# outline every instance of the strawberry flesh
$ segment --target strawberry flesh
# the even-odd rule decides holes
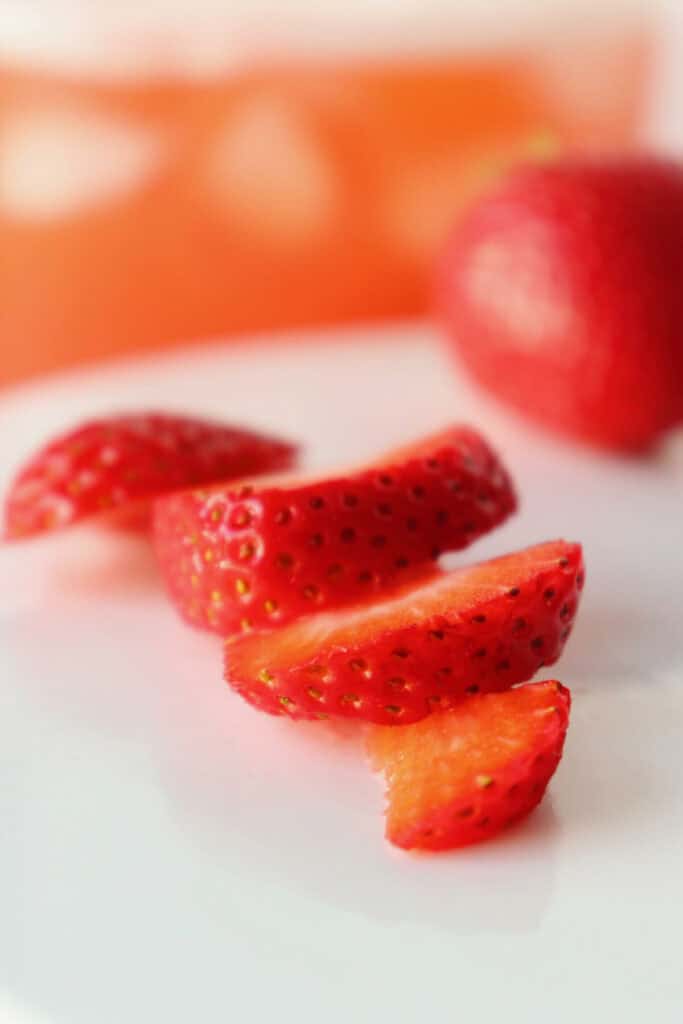
[[[182,487],[288,468],[295,460],[296,450],[291,444],[246,430],[198,419],[154,413],[124,415],[88,422],[54,439],[32,457],[16,476],[5,502],[5,538],[18,539],[66,526],[90,516],[100,516],[135,529],[149,521],[149,501],[161,494]]]
[[[155,544],[170,596],[187,621],[227,636],[242,631],[280,626],[302,615],[352,604],[432,573],[434,560],[444,551],[462,548],[506,519],[517,506],[510,478],[498,458],[475,431],[455,426],[384,458],[379,463],[320,479],[272,479],[174,494],[156,503],[154,521]]]
[[[401,724],[419,720],[435,710],[447,708],[477,692],[503,690],[528,679],[543,665],[551,664],[559,657],[572,626],[583,581],[581,546],[558,540],[451,573],[435,573],[429,581],[407,586],[383,603],[359,605],[343,611],[313,614],[275,632],[236,637],[226,643],[226,676],[233,688],[260,710],[299,719],[340,716],[388,724]]]
[[[488,840],[530,813],[540,801],[560,760],[569,720],[570,692],[558,682],[548,681],[475,697],[452,710],[433,715],[418,723],[401,728],[373,727],[368,736],[368,748],[375,768],[385,773],[387,788],[386,837],[395,845],[405,849],[446,850]]]

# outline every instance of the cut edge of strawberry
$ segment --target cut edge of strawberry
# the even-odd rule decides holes
[[[385,839],[403,850],[420,853],[454,850],[493,839],[524,820],[540,803],[561,759],[571,710],[571,691],[556,679],[519,685],[502,693],[483,694],[461,707],[438,713],[409,726],[369,726],[366,735],[366,748],[372,771],[385,776]],[[497,758],[482,745],[462,750],[460,764],[455,765],[450,793],[444,779],[432,780],[435,789],[432,807],[413,811],[413,820],[401,820],[401,813],[396,808],[398,786],[392,776],[392,762],[398,766],[396,773],[404,772],[411,755],[408,746],[422,740],[429,742],[430,734],[460,724],[462,735],[473,721],[475,729],[491,708],[511,705],[510,720],[526,726],[526,735],[518,736],[518,749],[510,754],[511,736],[494,732],[483,737],[494,752],[496,743],[503,748]],[[521,714],[513,705],[527,701],[532,706]],[[457,748],[445,751],[443,759],[453,758]],[[459,741],[454,727],[451,743]],[[424,798],[424,790],[416,783],[417,792]]]
[[[501,568],[508,563],[516,568],[523,557],[547,549],[549,555],[545,561],[529,559],[529,566],[534,569],[546,563],[549,569],[561,560],[576,558],[583,586],[582,549],[580,543],[560,539],[539,543],[512,553],[448,571],[431,566],[427,567],[423,578],[408,581],[387,590],[380,600],[375,596],[355,604],[327,611],[313,612],[284,625],[275,631],[263,630],[244,635],[240,634],[226,638],[224,642],[228,651],[234,646],[250,643],[260,643],[266,646],[274,639],[280,644],[289,636],[294,636],[311,626],[311,635],[308,642],[311,656],[318,651],[322,642],[344,647],[333,639],[346,633],[356,624],[371,636],[375,633],[377,623],[388,622],[406,625],[431,618],[439,614],[442,606],[441,594],[463,585],[468,579],[486,571]],[[501,594],[518,585],[518,579],[506,586],[500,583]],[[468,609],[466,605],[458,609],[458,614],[466,614]],[[278,668],[278,662],[269,657],[269,661]],[[425,600],[419,608],[417,606],[424,596]],[[297,644],[296,649],[301,654],[301,646]]]
[[[584,577],[581,545],[555,540],[450,573],[439,571],[429,580],[406,585],[380,603],[371,600],[345,609],[310,614],[273,631],[262,631],[228,638],[224,643],[225,677],[234,690],[260,710],[297,719],[339,717],[399,725],[417,721],[435,710],[467,698],[470,693],[503,690],[530,679],[539,668],[557,661],[571,630]],[[448,593],[461,597],[462,579],[476,578],[470,603],[447,606]],[[491,627],[505,627],[504,649],[491,661]],[[428,686],[419,680],[431,658]],[[528,602],[532,601],[537,615],[526,620]],[[427,597],[420,608],[421,594]]]

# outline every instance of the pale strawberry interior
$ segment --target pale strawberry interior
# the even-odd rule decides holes
[[[459,616],[471,615],[478,606],[495,599],[514,587],[523,586],[539,574],[558,565],[560,559],[577,557],[578,547],[559,540],[535,546],[516,553],[449,573],[439,573],[425,584],[406,587],[391,599],[380,603],[357,605],[341,611],[316,613],[271,634],[256,634],[236,641],[242,663],[251,672],[265,666],[271,671],[295,662],[304,663],[322,650],[356,647],[372,640],[375,636],[422,622],[440,614],[447,615],[450,622],[455,622]]]
[[[527,753],[535,755],[546,739],[552,741],[558,732],[560,719],[554,709],[566,704],[568,698],[555,681],[519,687],[502,693],[488,694],[470,698],[456,710],[432,715],[414,724],[403,726],[371,726],[367,739],[368,749],[374,769],[384,771],[387,783],[389,825],[401,828],[423,821],[429,814],[494,785],[498,776]]]

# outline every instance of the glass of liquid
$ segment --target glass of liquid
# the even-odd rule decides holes
[[[428,307],[433,257],[461,207],[511,162],[579,148],[616,149],[637,144],[651,60],[650,30],[638,3],[627,0],[598,15],[586,0],[475,2],[331,0],[328,4],[251,0],[213,6],[204,0],[131,6],[65,2],[41,12],[22,1],[0,0],[0,291],[2,295],[0,385],[31,375],[91,360],[214,337],[286,327],[420,315]]]

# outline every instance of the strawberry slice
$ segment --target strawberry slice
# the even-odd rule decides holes
[[[172,598],[187,621],[227,636],[236,632],[281,625],[309,612],[355,603],[405,581],[432,573],[432,562],[443,551],[462,548],[504,520],[515,508],[515,496],[508,474],[484,440],[469,428],[453,427],[410,447],[391,453],[377,463],[325,478],[267,478],[258,482],[176,494],[155,503],[155,540],[161,566]]]
[[[291,444],[246,430],[209,421],[157,413],[119,415],[89,422],[56,438],[34,455],[15,478],[5,503],[5,532],[8,539],[20,539],[68,525],[84,518],[104,513],[136,528],[149,517],[148,500],[173,489],[290,467],[297,452]]]
[[[256,633],[226,642],[226,678],[256,708],[301,719],[337,715],[387,724],[415,722],[434,710],[447,708],[473,693],[502,690],[529,679],[541,666],[557,660],[572,627],[584,574],[580,546],[558,540],[451,573],[440,573],[417,586],[408,586],[382,604],[363,604],[347,611],[313,614],[273,633]]]
[[[405,728],[374,727],[368,736],[368,747],[375,769],[384,771],[387,783],[386,835],[390,842],[405,849],[446,850],[475,843],[491,838],[530,813],[540,801],[561,758],[570,712],[570,691],[556,681],[546,681],[498,693],[480,695],[447,712],[437,714]]]

